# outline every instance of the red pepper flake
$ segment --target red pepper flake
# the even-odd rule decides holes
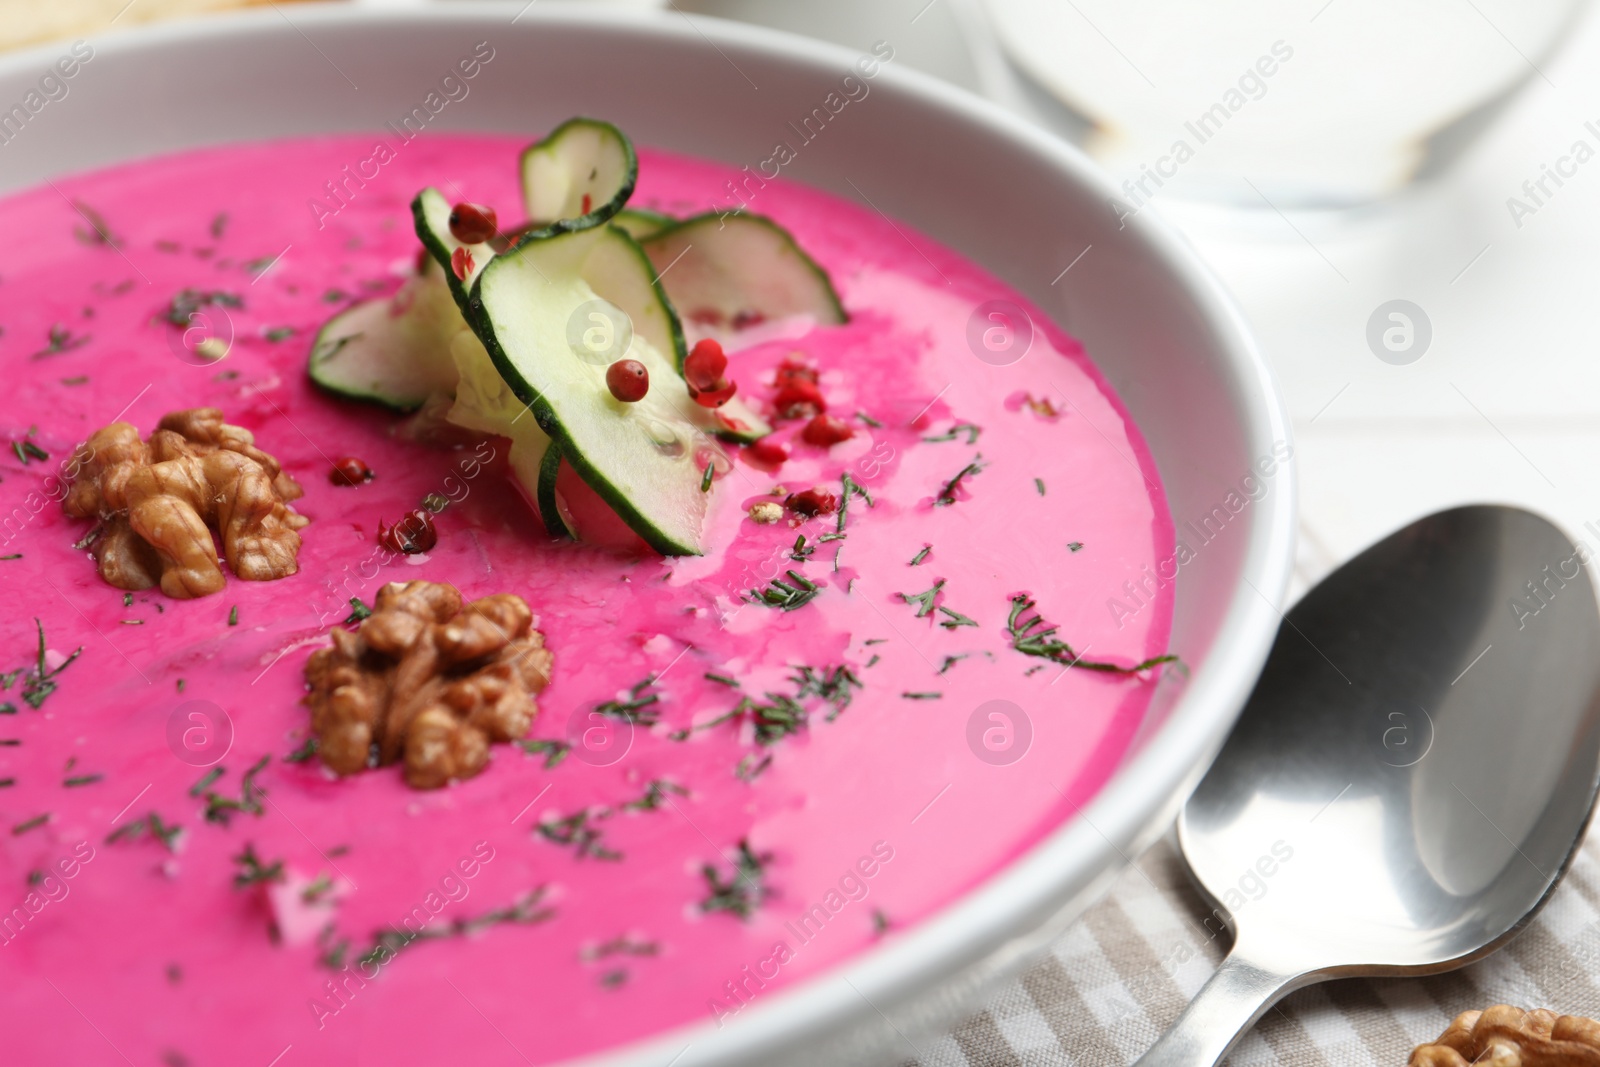
[[[464,247],[458,247],[451,255],[451,265],[452,271],[458,280],[464,280],[474,267],[474,261],[471,251]]]
[[[790,494],[784,501],[785,508],[799,515],[807,517],[834,514],[838,509],[838,497],[825,487],[818,486],[813,488]]]
[[[814,385],[819,381],[819,375],[815,368],[806,363],[803,357],[796,353],[786,357],[776,370],[773,386],[780,389],[794,382],[808,382]]]
[[[762,466],[773,467],[779,466],[788,459],[788,451],[781,445],[766,436],[747,445],[744,450],[745,456],[750,460]]]
[[[488,240],[498,231],[497,214],[492,207],[462,201],[454,206],[449,217],[449,228],[452,235],[464,244],[477,244]]]
[[[726,379],[722,379],[713,390],[705,391],[697,390],[691,386],[689,390],[692,399],[702,407],[715,408],[723,406],[735,395],[737,388],[736,384]]]
[[[724,378],[728,362],[727,357],[719,342],[709,337],[697,342],[685,360],[684,375],[691,388],[704,391],[714,390],[719,381]]]
[[[378,539],[381,546],[394,552],[405,554],[418,554],[428,552],[436,546],[438,537],[432,514],[425,509],[417,509],[408,513],[398,522],[392,526],[379,522]]]
[[[783,386],[779,390],[774,400],[776,415],[781,419],[811,418],[826,411],[827,404],[817,385],[803,380],[799,380]]]
[[[590,194],[586,193],[582,195],[581,208],[581,214],[588,215],[591,210],[592,200]]]
[[[415,259],[415,273],[422,274],[426,269],[427,265],[431,258],[431,254],[428,248],[425,246],[418,249]]]
[[[834,416],[819,414],[811,419],[801,432],[801,437],[808,443],[822,447],[828,447],[854,437],[854,431],[850,424]]]
[[[766,321],[765,315],[758,311],[748,310],[740,310],[733,316],[731,324],[734,330],[740,330],[758,325]]]
[[[692,398],[702,407],[715,408],[723,406],[735,395],[737,386],[726,377],[727,358],[719,342],[709,337],[696,343],[685,361],[684,374]]]
[[[355,486],[371,481],[374,477],[374,473],[366,463],[357,457],[345,456],[335,462],[329,474],[329,481],[336,486]]]

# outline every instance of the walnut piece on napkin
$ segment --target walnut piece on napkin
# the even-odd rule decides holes
[[[1482,1011],[1468,1011],[1458,1015],[1434,1043],[1418,1046],[1412,1053],[1407,1067],[1588,1067],[1600,1067],[1600,1022],[1587,1018],[1554,1014],[1548,1010],[1529,1011],[1506,1005],[1497,1005]]]
[[[331,647],[314,652],[305,669],[313,728],[322,762],[340,776],[403,760],[406,782],[416,788],[434,788],[478,774],[487,763],[489,743],[512,741],[525,735],[537,710],[534,697],[548,685],[552,659],[525,600],[513,594],[495,594],[465,604],[453,585],[419,580],[385,585],[378,593],[373,613],[353,632],[335,628]]]
[[[117,421],[96,431],[74,453],[72,467],[79,472],[62,506],[72,517],[100,519],[104,529],[93,550],[102,578],[119,589],[142,590],[158,584],[169,597],[187,599],[219,592],[225,583],[211,529],[220,533],[223,555],[236,577],[246,580],[269,581],[295,574],[301,539],[296,531],[309,521],[287,505],[303,494],[299,485],[282,471],[277,459],[257,447],[249,431],[225,423],[218,408],[200,408],[168,413],[146,441],[132,424]]]

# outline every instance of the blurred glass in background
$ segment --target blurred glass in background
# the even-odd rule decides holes
[[[1572,32],[1585,0],[1058,0],[677,0],[679,10],[732,17],[866,48],[875,39],[889,39],[905,61],[980,92],[1083,146],[1118,178],[1131,211],[1158,197],[1284,208],[1350,207],[1380,200],[1449,165],[1522,85],[1543,76],[1540,69]]]

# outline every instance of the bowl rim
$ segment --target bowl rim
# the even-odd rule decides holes
[[[961,969],[1004,956],[1025,958],[1029,939],[1063,908],[1094,900],[1172,818],[1217,752],[1254,685],[1278,629],[1293,562],[1298,478],[1290,419],[1269,366],[1239,307],[1185,237],[1152,209],[1125,216],[1123,225],[1163,271],[1180,283],[1211,334],[1243,418],[1244,443],[1252,455],[1266,455],[1276,443],[1288,443],[1291,456],[1279,467],[1277,490],[1251,505],[1241,572],[1209,650],[1162,722],[1083,805],[1023,853],[916,926],[748,1005],[733,1023],[687,1022],[567,1062],[620,1067],[758,1062],[879,1017],[932,992]],[[804,64],[834,75],[859,56],[846,47],[761,26],[676,11],[540,4],[533,0],[509,21],[505,0],[453,0],[416,7],[384,8],[338,3],[295,4],[291,27],[374,29],[479,22],[491,18],[528,30],[576,27],[732,48],[755,59]],[[873,90],[889,90],[958,124],[984,126],[1045,162],[1074,191],[1110,204],[1121,197],[1111,178],[1077,148],[962,88],[901,64],[881,68]],[[219,13],[133,27],[90,38],[100,56],[116,62],[146,52],[236,37],[290,18],[276,8]],[[60,40],[0,55],[0,77],[33,73],[56,58]]]

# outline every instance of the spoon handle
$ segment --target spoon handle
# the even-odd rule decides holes
[[[1316,978],[1278,974],[1243,957],[1235,947],[1176,1022],[1137,1063],[1134,1067],[1213,1067],[1266,1011],[1284,994]]]

